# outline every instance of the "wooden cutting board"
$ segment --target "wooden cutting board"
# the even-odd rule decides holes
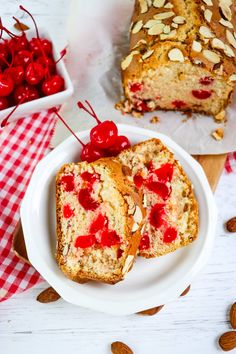
[[[225,163],[227,155],[223,154],[221,155],[202,155],[194,156],[195,159],[200,163],[204,170],[209,182],[213,192],[214,192],[217,186],[220,177],[224,168]],[[22,260],[30,264],[28,257],[24,239],[23,230],[22,231],[21,221],[19,221],[14,234],[13,239],[13,250],[16,255]],[[154,315],[160,311],[163,306],[164,305],[145,310],[138,313],[140,315],[146,315],[150,316]],[[49,290],[55,292],[51,287],[45,291]],[[185,290],[188,290],[189,292],[190,286]]]

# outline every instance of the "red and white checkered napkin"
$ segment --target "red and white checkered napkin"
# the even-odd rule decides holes
[[[12,244],[12,236],[19,218],[19,211],[21,202],[32,173],[37,163],[49,150],[49,145],[53,132],[55,121],[54,115],[48,112],[44,112],[18,121],[7,126],[0,133],[0,302],[5,300],[14,294],[25,290],[31,287],[42,279],[36,270],[32,267],[18,259],[11,250]],[[236,153],[232,153],[228,155],[226,166],[227,173],[236,172]]]
[[[12,238],[16,225],[19,220],[19,214],[20,204],[25,192],[32,173],[36,165],[39,161],[49,150],[49,145],[55,123],[54,115],[47,112],[43,112],[10,124],[0,131],[0,302],[5,300],[17,292],[23,291],[31,287],[41,280],[39,273],[32,267],[20,260],[14,254],[12,250]]]

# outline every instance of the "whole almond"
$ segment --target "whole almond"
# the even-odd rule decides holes
[[[133,354],[133,351],[124,343],[118,341],[111,343],[111,352],[114,354]]]
[[[219,344],[222,349],[222,350],[227,351],[234,350],[232,349],[236,348],[236,332],[232,331],[228,331],[230,332],[226,332],[220,336],[219,340]]]
[[[229,232],[236,232],[236,217],[231,218],[226,224],[226,227]]]
[[[190,290],[191,286],[189,285],[181,294],[180,296],[184,296],[187,295]]]
[[[236,329],[236,302],[231,306],[230,315],[230,322],[233,329]]]
[[[165,305],[163,305],[149,309],[139,312],[138,313],[138,314],[152,316],[159,312],[164,306]]]
[[[38,295],[37,300],[38,301],[42,303],[48,303],[56,301],[60,298],[60,296],[51,286],[43,291]]]

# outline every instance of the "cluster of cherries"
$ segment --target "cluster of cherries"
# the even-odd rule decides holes
[[[23,103],[34,100],[40,97],[47,96],[60,92],[64,89],[64,79],[56,72],[56,63],[65,55],[65,51],[63,51],[59,60],[55,61],[53,57],[53,50],[52,42],[45,38],[40,38],[36,22],[31,14],[21,5],[20,9],[28,14],[32,18],[36,32],[36,38],[28,39],[24,31],[20,22],[14,16],[13,18],[18,24],[18,28],[22,29],[22,33],[18,35],[12,33],[0,22],[0,110],[2,110],[15,105],[18,106]],[[8,35],[9,39],[3,38],[3,33]]]
[[[82,109],[90,115],[97,121],[97,125],[91,129],[90,134],[90,142],[84,144],[76,135],[71,129],[55,108],[54,111],[58,117],[79,142],[82,146],[81,159],[83,161],[92,162],[98,159],[103,157],[116,156],[123,150],[131,146],[129,139],[125,136],[121,135],[118,135],[118,130],[117,126],[114,122],[110,120],[100,121],[92,107],[86,99],[85,102],[88,107],[86,107],[80,100],[77,104],[80,109]]]

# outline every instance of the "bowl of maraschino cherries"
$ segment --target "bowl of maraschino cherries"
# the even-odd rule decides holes
[[[78,108],[84,111],[92,117],[96,121],[96,125],[91,129],[90,134],[90,141],[85,144],[69,126],[63,117],[59,113],[57,108],[53,108],[52,110],[76,139],[82,147],[80,158],[83,161],[92,162],[104,157],[109,157],[116,156],[122,151],[130,147],[131,145],[129,140],[126,136],[118,134],[118,128],[116,124],[111,120],[107,120],[101,121],[98,117],[90,103],[86,100],[83,102],[78,100],[77,104]]]
[[[13,17],[19,31],[21,32],[14,33],[4,26],[0,19],[0,121],[1,127],[5,127],[6,123],[28,115],[34,113],[62,104],[73,94],[73,86],[65,66],[62,59],[66,52],[64,49],[59,55],[54,46],[53,41],[48,33],[44,28],[39,30],[34,18],[30,12],[21,5],[20,10],[26,13],[32,21],[33,28],[25,31],[24,27],[18,19]]]

